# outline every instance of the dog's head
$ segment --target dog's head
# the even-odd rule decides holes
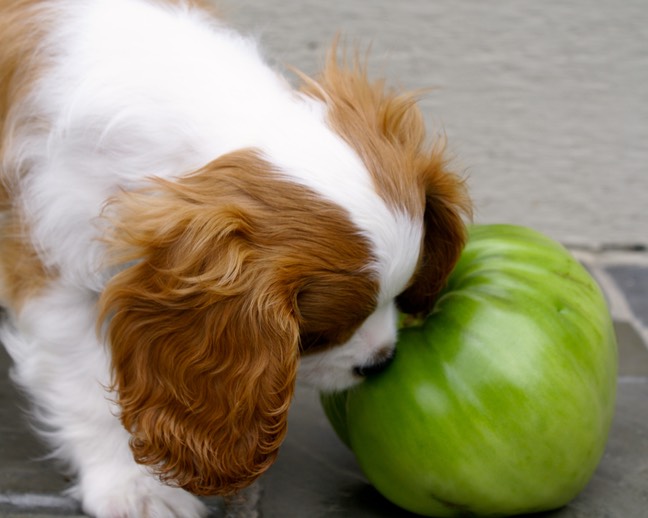
[[[326,137],[313,142],[304,128],[304,142],[291,142],[275,155],[269,149],[243,149],[224,155],[199,170],[174,180],[154,180],[145,188],[118,196],[107,211],[113,228],[111,245],[115,261],[124,265],[106,286],[101,302],[113,359],[114,383],[123,423],[132,435],[131,447],[138,462],[150,466],[162,479],[198,494],[228,493],[246,486],[270,466],[286,433],[287,415],[299,367],[304,379],[325,390],[346,389],[393,356],[397,309],[411,313],[427,312],[456,261],[465,241],[462,214],[470,210],[461,180],[447,170],[442,145],[429,144],[414,96],[389,91],[379,82],[371,83],[359,65],[341,66],[332,57],[320,78],[306,81],[296,98],[326,131]]]

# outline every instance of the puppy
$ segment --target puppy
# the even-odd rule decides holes
[[[75,473],[74,493],[88,514],[100,517],[201,516],[207,511],[196,495],[231,495],[249,485],[271,465],[286,432],[287,415],[297,375],[322,390],[345,389],[386,364],[394,353],[397,308],[413,314],[428,310],[462,249],[465,237],[463,219],[470,207],[461,178],[447,171],[441,143],[429,144],[414,95],[396,92],[368,80],[363,64],[337,60],[334,47],[321,75],[294,89],[262,59],[255,42],[225,26],[207,3],[196,0],[0,0],[0,165],[2,208],[0,247],[0,299],[6,311],[1,338],[14,362],[13,378],[33,399],[35,416],[55,454]]]

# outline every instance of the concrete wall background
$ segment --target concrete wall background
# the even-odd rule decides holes
[[[458,168],[467,173],[476,208],[476,222],[505,221],[533,226],[568,244],[590,247],[648,245],[648,1],[642,0],[358,0],[225,0],[224,13],[239,27],[260,37],[267,55],[278,63],[289,63],[309,73],[316,71],[330,42],[339,30],[349,42],[372,46],[371,70],[406,88],[436,87],[421,103],[430,128],[445,130]]]

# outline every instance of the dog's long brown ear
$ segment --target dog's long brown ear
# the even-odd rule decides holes
[[[430,144],[427,135],[423,116],[417,104],[420,93],[404,92],[387,88],[384,80],[369,80],[366,63],[357,50],[350,59],[345,48],[340,52],[338,39],[329,52],[324,70],[314,80],[302,75],[304,93],[321,101],[327,106],[329,122],[358,153],[372,175],[378,193],[397,211],[408,213],[415,219],[423,217],[425,234],[417,272],[410,285],[397,299],[399,308],[406,313],[423,314],[430,310],[439,291],[443,287],[463,248],[466,237],[463,216],[471,216],[471,205],[463,180],[449,170],[445,155],[445,138]]]
[[[440,142],[436,147],[426,153],[422,153],[415,162],[417,169],[423,180],[425,193],[424,224],[424,238],[418,268],[410,285],[396,300],[400,310],[409,314],[426,315],[432,308],[439,293],[443,288],[463,249],[467,236],[463,216],[471,216],[471,205],[463,183],[458,176],[448,171],[443,154],[443,146]]]
[[[290,287],[277,280],[278,265],[272,263],[272,255],[258,250],[256,220],[267,217],[255,207],[255,201],[239,192],[232,169],[253,167],[250,157],[229,158],[196,175],[174,182],[154,182],[150,188],[121,196],[107,211],[115,229],[110,238],[117,262],[128,265],[109,282],[101,298],[101,323],[106,329],[112,356],[115,389],[124,427],[131,433],[131,448],[138,463],[149,466],[162,480],[197,494],[228,494],[247,486],[272,464],[286,431],[288,409],[293,392],[298,361],[299,334]],[[214,193],[218,193],[218,203],[214,203]]]

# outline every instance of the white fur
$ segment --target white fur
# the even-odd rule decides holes
[[[100,289],[105,279],[101,274],[102,249],[94,223],[104,201],[120,187],[131,187],[151,175],[166,177],[187,173],[230,151],[251,147],[259,149],[287,176],[311,188],[348,210],[352,221],[371,238],[379,257],[378,271],[383,281],[383,301],[393,297],[411,276],[417,260],[422,228],[401,214],[393,214],[375,191],[369,174],[356,153],[326,125],[324,108],[296,94],[285,81],[264,63],[253,41],[190,12],[164,10],[144,0],[66,0],[59,2],[66,27],[53,32],[44,46],[57,54],[58,66],[47,74],[32,97],[29,112],[39,114],[39,129],[27,125],[17,160],[29,160],[32,173],[26,201],[40,248],[65,277],[85,285],[94,278],[94,288]],[[42,127],[43,115],[51,126]],[[147,74],[132,74],[146,68]]]
[[[381,288],[378,308],[347,345],[307,357],[301,368],[301,376],[322,389],[342,389],[358,381],[351,369],[371,363],[377,352],[393,346],[396,336],[396,312],[392,300],[411,278],[419,253],[423,227],[404,214],[394,214],[375,190],[370,176],[357,154],[327,125],[324,106],[293,91],[285,80],[263,62],[255,43],[195,11],[143,0],[62,0],[55,3],[55,26],[41,47],[49,58],[47,71],[23,106],[22,116],[11,122],[15,131],[6,161],[26,169],[21,199],[36,246],[48,266],[60,272],[60,280],[39,297],[28,302],[19,315],[14,315],[15,327],[4,326],[2,338],[16,364],[14,378],[34,396],[41,421],[58,454],[79,474],[78,493],[87,512],[100,517],[190,517],[205,514],[204,505],[183,491],[162,486],[135,464],[128,449],[128,436],[119,423],[105,388],[109,382],[109,357],[95,335],[95,302],[110,273],[104,269],[99,217],[106,200],[121,188],[133,188],[153,175],[170,178],[195,170],[218,156],[237,149],[256,147],[289,179],[309,187],[347,211],[351,220],[371,241],[377,263],[366,266],[377,273]]]

